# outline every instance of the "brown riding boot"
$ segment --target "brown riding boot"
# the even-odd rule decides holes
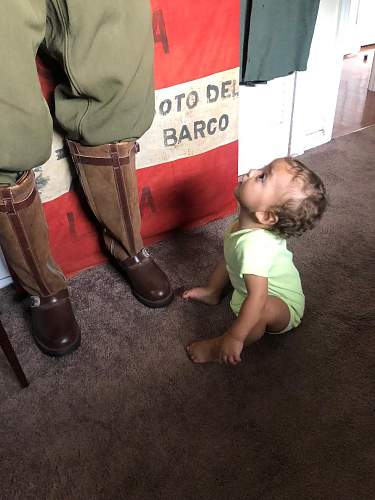
[[[54,356],[61,356],[73,351],[80,345],[80,330],[74,316],[64,275],[52,258],[49,245],[47,224],[39,195],[36,188],[34,175],[33,171],[26,171],[13,187],[0,186],[0,244],[8,264],[23,288],[30,296],[30,307],[32,322],[32,333],[37,345],[43,353]]]
[[[77,142],[69,140],[67,142],[89,204],[96,217],[103,227],[103,234],[106,247],[120,269],[130,283],[134,295],[142,303],[153,308],[163,307],[169,304],[173,298],[173,293],[166,275],[157,265],[143,245],[140,232],[141,226],[141,219],[138,202],[138,191],[135,164],[135,154],[138,150],[138,144],[134,142],[123,142],[91,147],[82,145]]]

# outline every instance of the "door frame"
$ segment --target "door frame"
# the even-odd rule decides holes
[[[315,56],[314,67],[302,72],[296,72],[294,76],[295,80],[288,152],[289,155],[300,155],[306,150],[323,144],[331,140],[340,82],[348,32],[353,22],[353,3],[358,0],[337,0],[337,10],[333,14],[336,18],[336,31],[333,38],[333,43],[331,47],[327,47],[327,52],[322,56],[321,65],[321,70],[319,70],[319,62]],[[320,74],[325,80],[325,90],[324,95],[319,96],[320,101],[315,104],[322,107],[323,119],[316,130],[309,130],[308,113],[308,108],[311,104],[312,97],[309,92],[313,73]],[[325,28],[321,26],[318,12],[317,26],[318,30],[314,34],[316,38],[320,36],[319,30]],[[332,7],[332,0],[321,0],[321,8],[328,6],[328,1]]]

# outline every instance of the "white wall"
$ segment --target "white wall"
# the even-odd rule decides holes
[[[359,37],[360,45],[369,45],[375,43],[375,0],[359,0],[358,15],[357,21]]]
[[[252,168],[259,168],[274,158],[287,155],[290,132],[294,87],[294,74],[286,77],[274,79],[266,84],[253,87],[240,86],[239,133],[239,174],[243,174]]]
[[[346,18],[347,25],[347,29],[344,38],[344,54],[352,54],[356,53],[360,50],[361,46],[360,36],[358,22],[358,12],[361,0],[348,0],[344,3],[342,15]]]
[[[343,3],[343,10],[342,15],[347,19],[347,29],[345,34],[344,47],[344,54],[354,54],[360,51],[361,46],[373,44],[375,43],[375,0],[345,0]]]

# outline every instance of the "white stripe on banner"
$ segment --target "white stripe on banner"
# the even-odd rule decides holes
[[[156,113],[152,126],[139,141],[141,148],[136,161],[138,169],[161,164],[183,158],[201,154],[234,141],[238,139],[238,68],[233,68],[210,76],[169,87],[157,90],[155,94],[156,106]],[[52,152],[50,159],[43,165],[34,169],[36,175],[37,185],[43,202],[50,201],[69,191],[72,183],[72,174],[62,136],[56,130],[53,137]]]
[[[238,136],[238,67],[203,78],[159,90],[156,93],[156,113],[152,126],[139,141],[141,147],[140,152],[137,156],[137,168],[143,168],[200,154],[237,140]]]
[[[36,182],[41,198],[42,202],[52,201],[70,190],[72,179],[72,170],[69,162],[67,159],[67,146],[64,145],[64,141],[62,135],[54,130],[51,155],[48,161],[40,167],[34,168]]]

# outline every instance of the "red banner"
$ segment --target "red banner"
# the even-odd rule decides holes
[[[137,157],[137,169],[140,205],[142,217],[142,234],[146,245],[162,239],[175,229],[194,227],[229,214],[235,210],[233,188],[237,181],[237,130],[239,43],[239,2],[230,0],[177,3],[173,0],[152,0],[155,50],[156,114],[152,128],[140,139],[141,151]],[[86,208],[72,187],[71,173],[67,160],[62,137],[55,133],[52,155],[48,162],[35,170],[49,226],[53,254],[68,276],[107,259],[102,251],[96,226]],[[39,61],[39,73],[44,94],[51,105],[55,75]]]

